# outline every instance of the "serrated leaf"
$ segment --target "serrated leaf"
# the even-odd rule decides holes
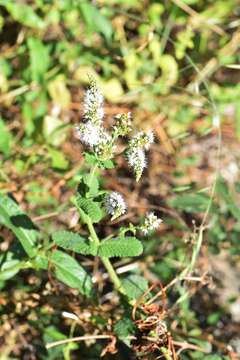
[[[128,278],[123,279],[122,284],[129,298],[134,299],[138,299],[148,288],[148,281],[144,278],[142,276],[135,274],[133,274],[127,277]]]
[[[23,212],[15,201],[9,197],[4,195],[0,193],[0,222],[11,230],[16,236],[25,250],[29,257],[34,257],[36,254],[35,242],[39,233],[29,217]]]
[[[138,240],[134,237],[119,237],[121,238],[110,239],[102,242],[99,247],[98,255],[101,257],[108,257],[106,258],[115,257],[120,257],[137,256],[141,255],[143,251],[143,247],[140,241]]]
[[[88,274],[84,269],[74,258],[67,254],[61,251],[57,250],[51,254],[50,258],[50,262],[54,265],[54,269],[57,279],[61,281],[70,287],[78,289],[81,293],[89,297],[91,296],[92,291],[93,287],[91,278]]]
[[[81,197],[82,196],[77,196],[76,199],[77,205],[82,209],[84,213],[88,215],[93,223],[97,223],[102,219],[103,215],[104,215],[99,202],[96,202],[90,199],[86,199]]]
[[[70,250],[83,255],[93,255],[93,256],[97,255],[97,247],[92,243],[78,234],[68,231],[57,231],[52,234],[52,238],[55,244],[61,247],[66,250]]]

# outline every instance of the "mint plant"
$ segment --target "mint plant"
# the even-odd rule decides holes
[[[87,236],[69,231],[56,231],[52,233],[46,245],[42,246],[39,240],[46,237],[32,222],[13,199],[5,195],[0,194],[0,222],[12,230],[20,241],[29,259],[20,260],[15,258],[11,252],[6,258],[1,260],[1,267],[0,280],[6,280],[14,275],[23,268],[48,269],[53,272],[58,279],[70,287],[76,288],[83,294],[89,297],[93,294],[93,288],[92,277],[79,263],[75,258],[69,255],[66,251],[100,258],[116,290],[126,297],[132,303],[132,294],[129,294],[127,282],[120,279],[116,273],[110,259],[117,257],[134,257],[142,254],[143,248],[141,241],[137,238],[138,234],[145,236],[154,231],[159,227],[162,221],[152,212],[146,214],[145,219],[138,225],[130,224],[126,227],[121,227],[114,233],[103,239],[98,234],[97,225],[105,218],[110,217],[111,222],[125,214],[127,210],[127,202],[120,193],[101,188],[99,180],[100,173],[116,166],[114,159],[119,156],[123,156],[128,163],[137,181],[139,181],[146,166],[146,152],[154,141],[152,132],[134,131],[130,113],[116,115],[111,129],[107,129],[104,125],[103,97],[94,80],[90,78],[90,85],[85,94],[83,120],[76,128],[75,134],[86,149],[84,156],[89,173],[82,175],[75,195],[70,199],[78,211],[81,224],[87,228],[88,232]],[[126,138],[124,151],[119,152],[118,141]]]

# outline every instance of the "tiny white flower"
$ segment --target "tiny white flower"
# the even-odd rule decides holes
[[[115,137],[116,136],[125,136],[131,132],[132,128],[132,123],[131,114],[129,111],[128,113],[122,114],[117,114],[115,117],[115,122],[113,128]]]
[[[154,136],[152,131],[148,131],[147,133],[142,132],[144,131],[139,131],[133,136],[129,143],[129,147],[133,148],[134,147],[145,148],[143,149],[148,150],[150,146],[154,141]]]
[[[157,217],[153,212],[148,212],[150,213],[147,213],[143,223],[140,227],[141,232],[145,235],[146,235],[151,232],[156,230],[159,227],[163,220]]]
[[[144,150],[138,147],[129,148],[126,154],[127,158],[127,160],[129,165],[133,170],[136,177],[136,181],[140,181],[139,180],[143,172],[144,168],[148,167],[147,166],[146,158]]]
[[[123,197],[122,196],[122,195],[117,192],[112,192],[105,196],[104,205],[107,213],[112,216],[112,220],[122,215],[126,212],[127,207]]]
[[[83,123],[80,126],[76,127],[76,135],[79,140],[85,145],[92,147],[98,145],[101,139],[101,131],[100,127],[94,124],[91,121],[87,121],[89,122]]]
[[[151,144],[154,143],[154,133],[152,131],[148,131],[146,134],[147,140],[145,145],[144,146],[145,149],[148,150]]]

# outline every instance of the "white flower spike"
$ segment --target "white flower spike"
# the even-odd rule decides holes
[[[132,168],[136,178],[137,183],[138,182],[142,175],[144,168],[148,167],[147,166],[146,158],[144,150],[138,147],[132,147],[134,148],[130,148],[127,152],[126,155],[129,166]]]
[[[87,91],[86,92],[84,102],[84,117],[87,121],[88,120],[97,125],[101,125],[103,118],[104,114],[103,105],[103,96],[98,87],[94,79],[90,79],[90,85]]]
[[[113,220],[122,215],[126,212],[127,207],[122,195],[117,192],[112,192],[105,196],[104,205],[107,213],[112,216],[111,219],[112,220]]]
[[[137,182],[141,178],[143,171],[147,166],[146,158],[144,150],[148,150],[150,146],[154,141],[154,136],[152,130],[147,133],[142,132],[144,131],[140,131],[133,136],[129,142],[129,146],[127,151],[126,154],[129,166],[132,168],[135,175]]]
[[[141,232],[145,235],[147,235],[152,232],[158,229],[163,220],[159,218],[152,212],[148,213],[147,213],[143,223],[140,227]]]

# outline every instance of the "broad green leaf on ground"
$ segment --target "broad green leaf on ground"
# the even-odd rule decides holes
[[[7,128],[3,120],[0,117],[0,152],[1,152],[6,156],[8,156],[10,152],[10,148],[12,140],[12,136],[10,132]]]
[[[52,116],[46,115],[43,120],[43,134],[45,139],[47,143],[57,147],[58,146],[62,144],[66,139],[67,135],[67,129],[68,125],[61,120],[54,116]]]
[[[67,337],[53,326],[49,326],[44,329],[44,333],[43,338],[45,344],[51,343],[51,342],[63,340],[67,338]],[[59,346],[54,347],[56,348],[48,349],[48,354],[46,358],[44,359],[51,360],[63,359],[62,353],[66,345],[61,345]]]
[[[66,79],[64,75],[60,73],[57,77],[48,83],[48,91],[54,103],[58,106],[63,109],[68,109],[71,101],[71,94],[66,85]]]
[[[22,266],[23,266],[24,262],[14,258],[14,254],[11,252],[7,252],[6,254],[2,254],[0,257],[0,281],[4,281],[9,279],[11,278],[18,273]]]
[[[98,32],[103,34],[106,39],[106,40],[110,40],[113,32],[111,23],[100,11],[100,10],[89,2],[79,2],[79,6],[83,19],[85,22],[89,31],[92,32]]]
[[[133,274],[129,276],[122,281],[122,284],[129,298],[134,299],[138,299],[148,288],[148,281],[144,278],[142,276],[135,274]]]
[[[48,48],[46,47],[40,39],[31,37],[27,39],[27,42],[30,54],[30,64],[31,76],[32,80],[38,82],[42,82],[45,76],[47,71],[50,64],[50,60]]]
[[[96,256],[97,254],[97,247],[91,242],[78,234],[68,231],[57,231],[52,234],[52,238],[55,244],[66,250],[70,250],[84,255],[92,255]]]
[[[226,183],[222,177],[219,177],[217,183],[216,188],[216,192],[220,195],[221,199],[225,202],[228,208],[228,209],[232,215],[233,216],[234,216],[236,220],[239,220],[240,218],[240,211],[239,206],[235,203],[234,199],[229,190]]]
[[[170,201],[170,205],[174,207],[175,208],[188,212],[194,212],[194,213],[198,212],[202,212],[206,211],[207,208],[210,200],[209,196],[202,194],[182,194],[178,196],[177,196],[172,200]],[[212,204],[212,211],[214,207],[214,204]]]
[[[65,170],[67,169],[69,164],[68,160],[67,160],[62,152],[56,149],[49,147],[48,148],[49,155],[51,159],[51,164],[54,169]]]
[[[25,3],[18,4],[18,3],[11,0],[1,0],[0,3],[1,6],[4,6],[11,15],[13,19],[21,23],[26,26],[33,28],[37,28],[41,29],[45,27],[44,22],[34,11],[32,7],[32,6],[24,4]]]
[[[0,223],[4,225],[10,229],[16,236],[25,250],[29,257],[34,257],[36,254],[36,246],[35,242],[40,233],[39,232],[36,227],[28,216],[22,211],[17,203],[13,199],[8,196],[4,195],[0,193]]]
[[[93,287],[91,278],[81,265],[71,256],[61,251],[57,250],[51,254],[50,258],[50,262],[54,267],[54,271],[57,279],[61,281],[67,285],[72,288],[78,289],[80,292],[90,298],[92,291]]]
[[[129,317],[123,317],[122,319],[118,320],[114,326],[114,332],[120,340],[124,342],[127,346],[130,346],[130,339],[128,339],[129,336],[134,335],[136,331],[136,327],[132,320],[130,314]]]
[[[115,257],[120,257],[137,256],[141,255],[143,251],[143,247],[140,241],[138,240],[134,237],[120,237],[118,238],[110,239],[102,242],[99,247],[98,255],[101,257],[108,257],[106,258]]]

